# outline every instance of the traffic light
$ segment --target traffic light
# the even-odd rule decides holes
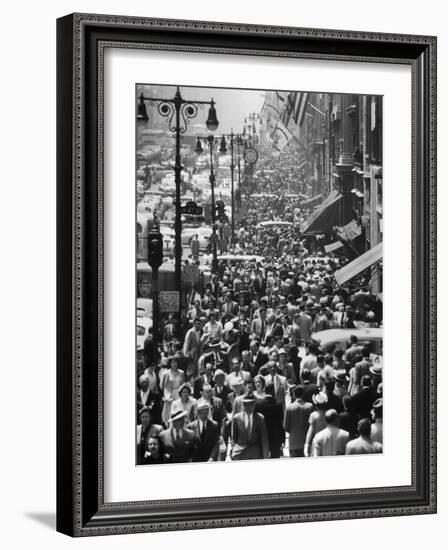
[[[160,267],[163,262],[163,238],[160,232],[156,231],[150,231],[148,234],[148,262],[152,269],[156,270]]]
[[[217,202],[216,200],[216,217],[221,221],[223,221],[225,217],[225,205],[223,201],[222,200],[218,200]]]
[[[238,208],[242,207],[241,206],[241,193],[240,189],[237,189],[235,192],[235,201]]]

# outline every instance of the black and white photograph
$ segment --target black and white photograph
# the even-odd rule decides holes
[[[325,92],[210,88],[136,84],[136,104],[136,463],[140,465],[382,453],[383,363],[383,309],[382,96]]]

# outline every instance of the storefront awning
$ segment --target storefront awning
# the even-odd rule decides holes
[[[342,268],[336,271],[334,275],[338,284],[342,285],[363,271],[382,259],[383,254],[382,243],[380,243],[369,250]]]
[[[316,204],[320,202],[323,198],[324,197],[320,194],[317,195],[313,197],[311,197],[300,202],[300,207],[309,206],[315,205]]]
[[[361,235],[362,231],[361,227],[357,224],[356,220],[353,220],[344,226],[337,228],[337,237],[343,241],[348,242],[352,241],[356,238]]]
[[[325,233],[329,231],[337,224],[339,211],[339,201],[342,197],[341,193],[337,190],[332,190],[329,194],[316,209],[302,226],[301,229],[302,234],[310,234]]]
[[[342,242],[338,241],[329,244],[324,246],[325,252],[328,253],[333,252],[343,247],[344,246]]]

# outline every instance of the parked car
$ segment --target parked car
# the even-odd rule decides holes
[[[137,317],[142,317],[151,318],[152,320],[153,310],[153,300],[149,298],[144,298],[138,297],[137,300]]]
[[[208,249],[210,237],[213,231],[210,227],[206,226],[201,226],[197,227],[189,227],[183,228],[181,240],[182,240],[182,246],[190,246],[191,241],[196,233],[198,236],[201,251],[205,251]]]
[[[329,352],[336,347],[345,350],[349,342],[350,336],[355,335],[358,339],[359,345],[364,345],[368,343],[372,344],[372,353],[379,356],[382,356],[383,333],[383,328],[359,328],[357,329],[342,328],[330,329],[313,333],[311,338],[318,343],[323,353]]]
[[[152,328],[153,324],[152,318],[146,317],[137,317],[137,331],[136,329],[137,337],[137,349],[143,349],[145,339],[146,339],[149,333],[149,329]]]

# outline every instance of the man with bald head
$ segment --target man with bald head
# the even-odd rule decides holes
[[[349,437],[349,433],[346,431],[339,428],[338,413],[333,409],[329,409],[325,414],[326,427],[315,435],[312,445],[312,456],[332,456],[345,454],[347,444]]]

